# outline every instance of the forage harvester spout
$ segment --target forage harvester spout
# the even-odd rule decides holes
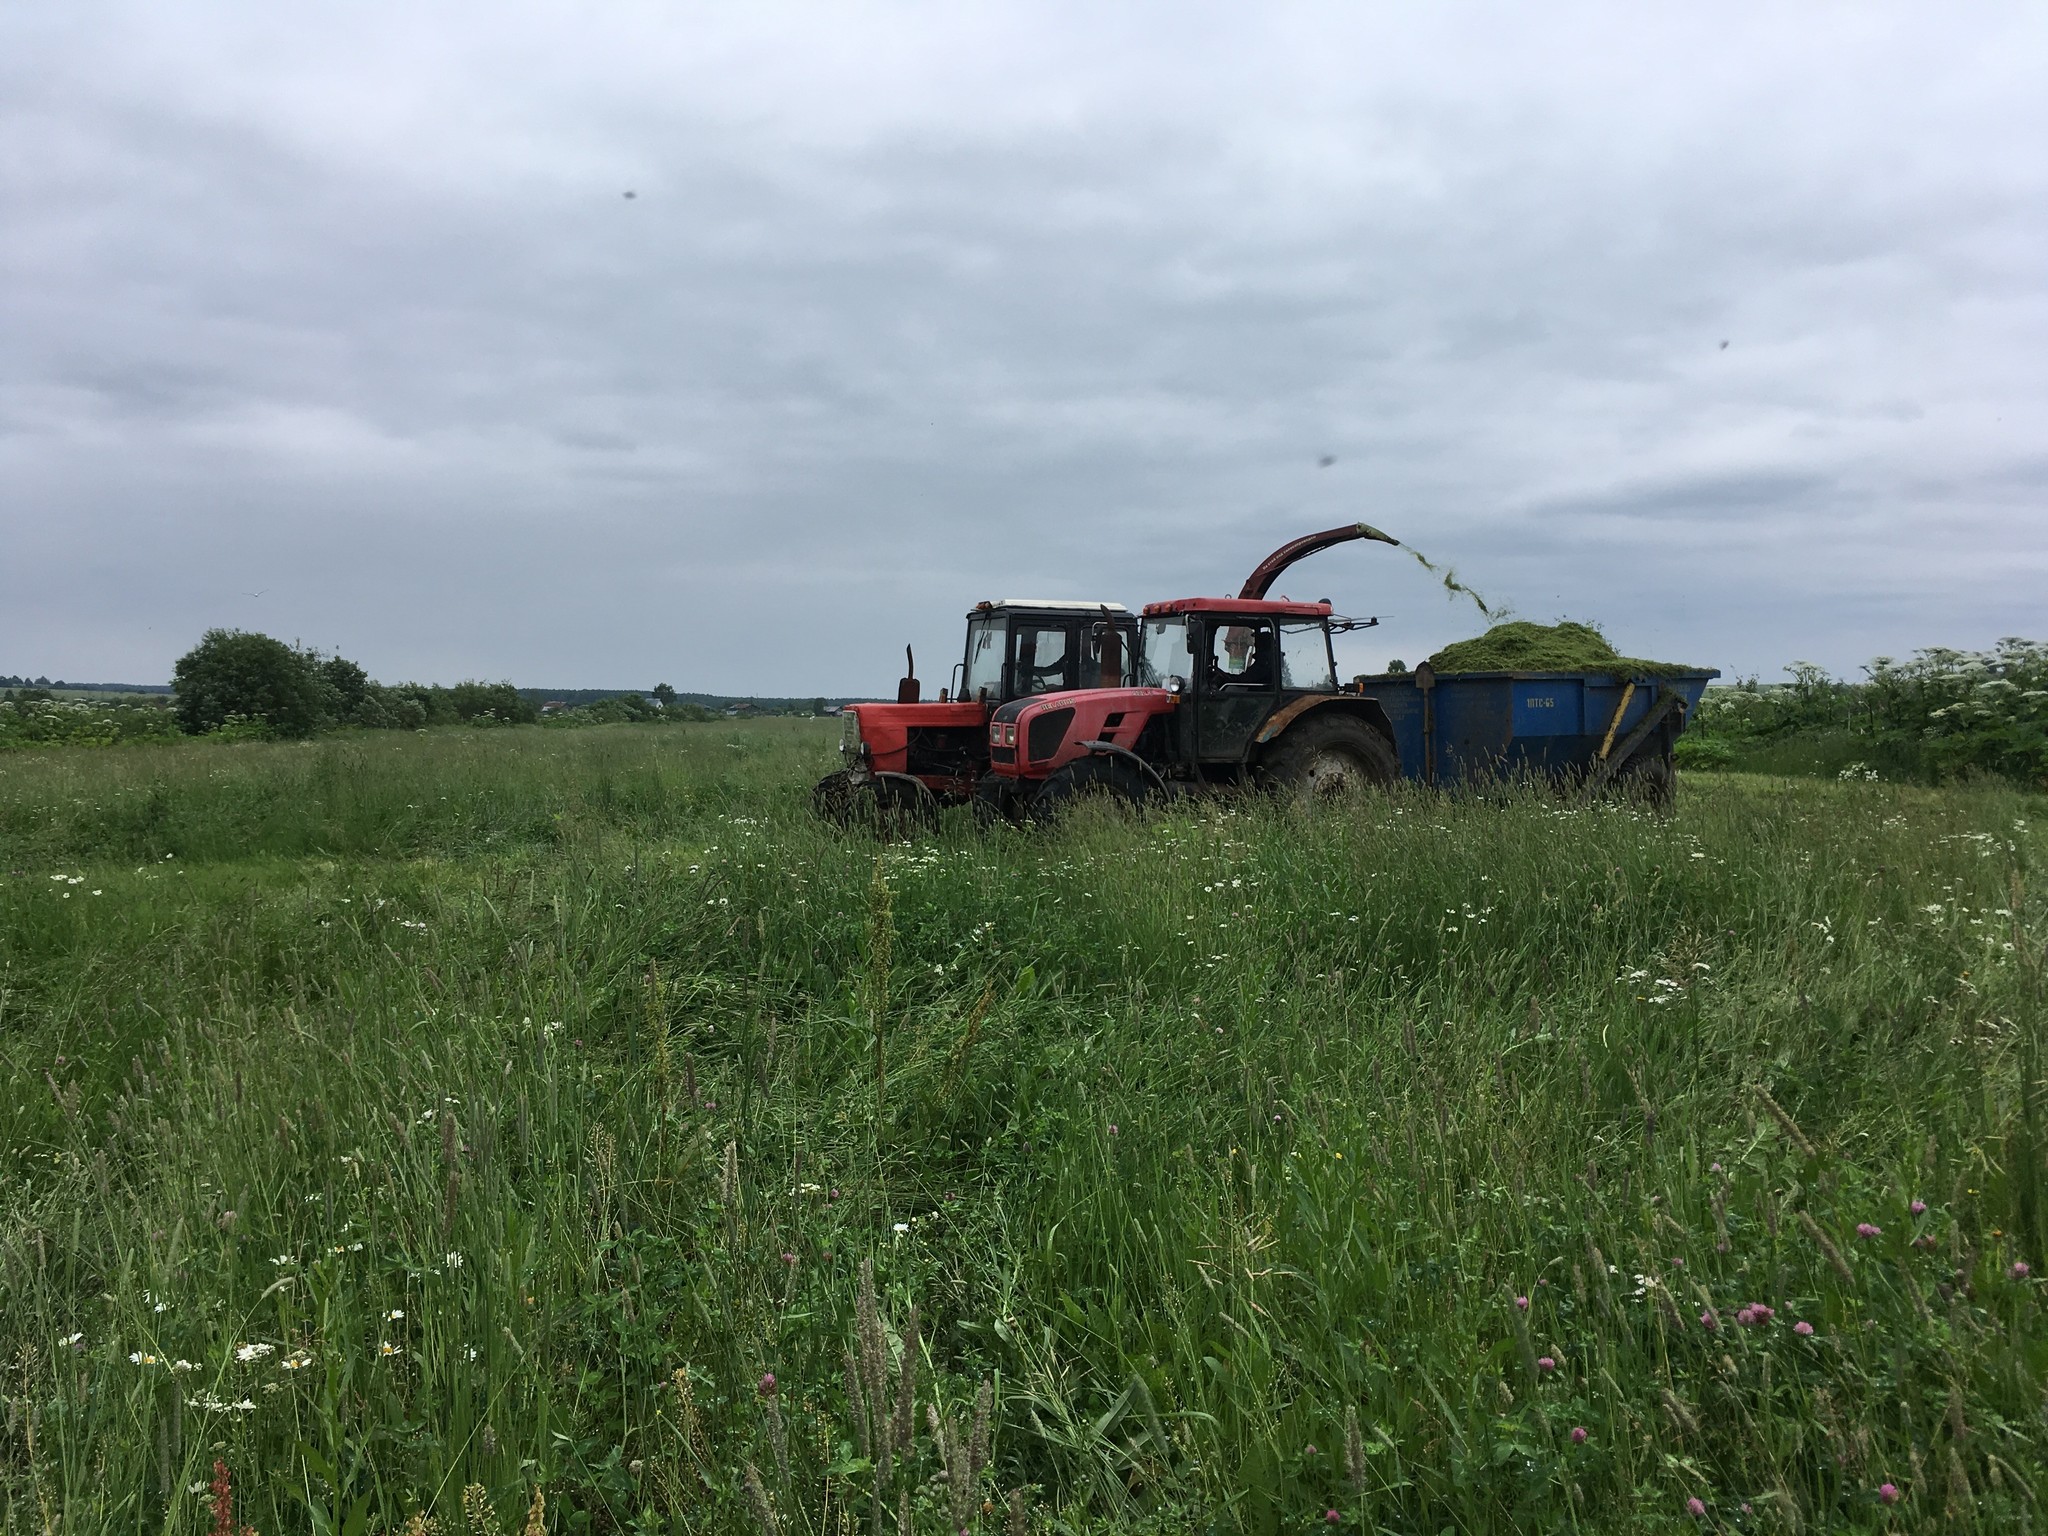
[[[1258,600],[1267,597],[1273,583],[1285,569],[1307,556],[1338,544],[1361,539],[1383,542],[1398,547],[1398,540],[1366,523],[1360,522],[1303,536],[1283,545],[1265,558],[1253,571],[1238,594],[1240,599]]]

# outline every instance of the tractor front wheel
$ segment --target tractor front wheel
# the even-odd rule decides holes
[[[862,776],[843,771],[828,775],[813,789],[813,806],[822,818],[843,829],[864,832],[892,841],[906,840],[936,831],[939,819],[939,803],[930,790],[920,782],[888,776]]]
[[[1110,755],[1092,755],[1075,759],[1048,777],[1029,804],[1028,817],[1034,825],[1049,827],[1080,806],[1091,804],[1126,812],[1138,810],[1147,799],[1149,787],[1143,775],[1129,763]]]
[[[1399,777],[1399,762],[1391,746],[1376,730],[1352,714],[1323,710],[1306,717],[1286,731],[1268,754],[1261,774],[1270,785],[1304,802],[1319,803],[1394,784]]]

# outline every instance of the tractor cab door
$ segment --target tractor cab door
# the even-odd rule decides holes
[[[1206,646],[1194,657],[1197,669],[1197,757],[1205,763],[1243,762],[1258,731],[1279,701],[1279,647],[1275,623],[1269,619],[1228,616],[1213,618],[1206,624]]]

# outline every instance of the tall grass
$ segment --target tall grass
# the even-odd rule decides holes
[[[394,742],[150,749],[0,759],[1,1345],[9,1369],[0,1515],[7,1529],[210,1531],[214,1462],[232,1479],[237,1517],[266,1532],[396,1528],[411,1515],[516,1529],[543,1488],[547,1529],[633,1531],[935,1529],[1347,1529],[2013,1527],[2048,1493],[2043,1423],[2040,802],[2002,791],[1714,779],[1686,785],[1677,817],[1402,794],[1319,815],[1245,803],[983,839],[957,824],[926,845],[879,847],[822,831],[804,808],[832,732],[770,722],[663,731],[445,733]]]

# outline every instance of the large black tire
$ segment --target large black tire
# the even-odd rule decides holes
[[[1655,747],[1641,751],[1619,770],[1607,788],[1610,794],[1633,805],[1660,811],[1670,810],[1675,802],[1676,778],[1673,761],[1665,748]]]
[[[1276,790],[1305,802],[1323,802],[1393,785],[1400,778],[1398,759],[1391,745],[1378,731],[1352,713],[1325,708],[1312,712],[1289,727],[1265,754],[1260,777]]]
[[[1049,827],[1082,805],[1096,805],[1124,812],[1136,812],[1149,798],[1150,785],[1144,775],[1127,761],[1108,754],[1090,754],[1063,766],[1042,784],[1028,806],[1028,819],[1036,826]]]
[[[813,804],[819,815],[842,829],[865,833],[891,841],[907,840],[934,832],[938,826],[939,806],[936,798],[922,783],[891,778],[862,777],[843,771],[828,775],[813,790]]]
[[[814,788],[812,798],[814,812],[824,820],[838,827],[845,828],[851,825],[858,793],[858,782],[850,771],[840,770],[824,776]]]
[[[977,783],[972,803],[972,812],[976,828],[985,833],[1002,824],[1018,825],[1022,819],[1013,781],[991,773],[983,776]]]

